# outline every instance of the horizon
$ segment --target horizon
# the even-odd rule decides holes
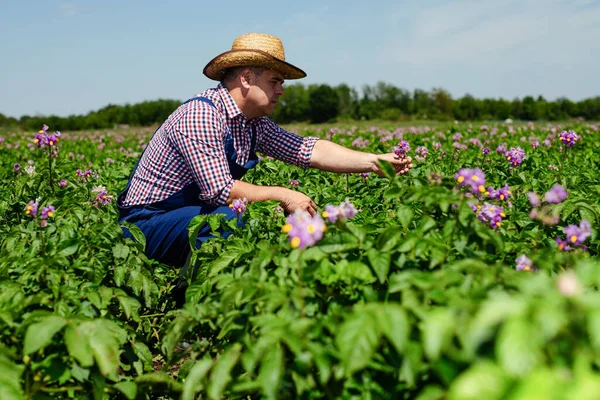
[[[176,7],[159,2],[134,0],[124,3],[109,1],[101,4],[79,1],[39,1],[4,4],[0,43],[7,61],[0,66],[0,113],[8,117],[85,115],[112,104],[120,106],[162,99],[183,100],[217,84],[202,75],[203,66],[217,55],[229,49],[235,37],[248,32],[264,32],[280,37],[284,45],[287,61],[305,70],[308,78],[287,83],[338,85],[344,83],[360,92],[364,85],[372,86],[381,81],[409,91],[442,88],[456,99],[468,94],[478,99],[491,98],[509,100],[542,96],[550,102],[563,97],[575,102],[600,95],[600,82],[597,78],[597,66],[600,60],[600,27],[593,22],[600,20],[600,0],[506,0],[484,4],[473,0],[433,1],[426,4],[411,0],[398,4],[390,0],[366,4],[346,4],[338,0],[324,4],[313,0],[297,4],[281,4],[268,0],[263,7],[248,7],[242,2],[230,2],[226,16],[216,4],[203,5],[185,0]],[[202,40],[204,31],[208,32],[206,41]]]

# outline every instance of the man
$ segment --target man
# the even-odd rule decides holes
[[[236,38],[230,51],[222,53],[207,64],[202,72],[209,78],[220,82],[216,88],[207,90],[178,107],[157,130],[139,160],[125,189],[117,201],[121,221],[127,221],[139,227],[146,237],[146,253],[149,257],[174,266],[183,266],[190,252],[187,226],[195,215],[214,213],[225,214],[226,218],[233,218],[236,214],[227,206],[235,199],[247,198],[248,202],[278,200],[286,212],[304,210],[312,214],[317,213],[317,205],[307,195],[283,187],[259,186],[241,181],[242,176],[258,162],[257,151],[303,168],[311,167],[337,173],[368,172],[381,173],[377,160],[386,160],[393,164],[398,174],[406,173],[412,166],[410,158],[398,159],[392,153],[379,155],[351,150],[331,142],[313,137],[302,137],[286,131],[265,117],[273,112],[279,98],[284,93],[283,84],[285,79],[298,79],[307,76],[302,70],[286,62],[282,42],[277,38],[266,34],[250,33]],[[211,236],[207,225],[198,235],[196,247]],[[125,237],[131,234],[124,228]]]

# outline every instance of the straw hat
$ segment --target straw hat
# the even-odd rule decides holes
[[[303,78],[307,75],[304,71],[293,65],[286,62],[283,45],[280,39],[274,36],[260,33],[249,33],[238,37],[234,40],[231,50],[223,53],[217,56],[206,65],[203,72],[208,78],[215,80],[220,81],[224,70],[231,67],[245,66],[260,67],[264,67],[276,70],[284,74],[284,79],[296,79]]]

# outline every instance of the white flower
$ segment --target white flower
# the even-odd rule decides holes
[[[103,192],[107,192],[106,188],[102,185],[97,185],[99,186],[95,186],[92,190],[93,193],[98,195],[99,194]]]
[[[35,166],[33,166],[29,165],[24,168],[24,170],[29,176],[34,175],[36,171],[35,170]]]
[[[572,297],[580,293],[582,289],[581,285],[577,278],[576,274],[571,270],[567,270],[560,274],[557,280],[558,289],[561,294],[566,297]]]

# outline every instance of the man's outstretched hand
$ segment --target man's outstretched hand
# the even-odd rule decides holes
[[[283,208],[286,215],[295,211],[300,210],[309,212],[312,217],[317,211],[317,206],[311,198],[300,192],[288,190],[283,198],[281,202],[281,207]]]
[[[396,173],[396,175],[403,175],[409,172],[413,167],[412,160],[410,156],[401,157],[397,157],[394,153],[388,153],[386,154],[381,154],[377,155],[378,160],[381,160],[389,162],[393,165]],[[378,163],[374,172],[380,176],[384,176],[383,172],[380,168]]]

